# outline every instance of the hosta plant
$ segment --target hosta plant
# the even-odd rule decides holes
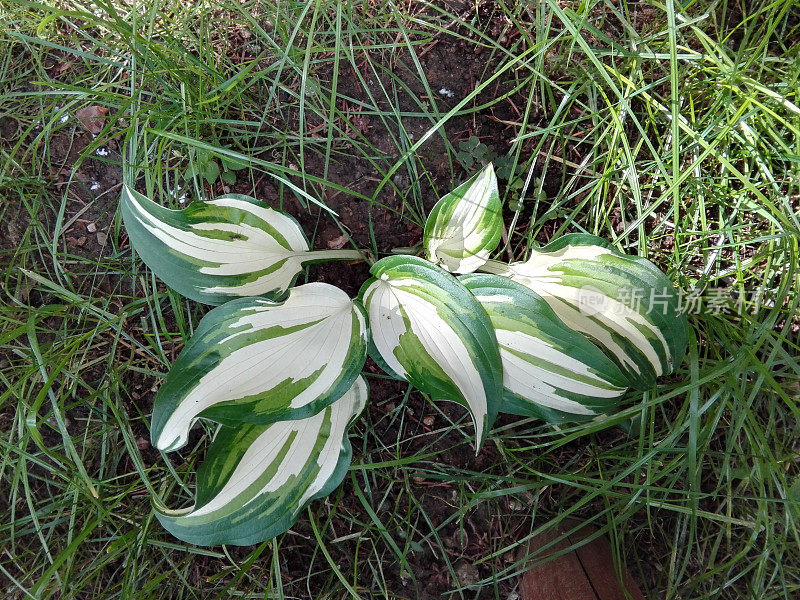
[[[182,210],[168,210],[126,185],[120,207],[132,245],[147,265],[169,286],[192,300],[217,306],[203,318],[155,396],[150,433],[155,447],[168,452],[183,447],[197,418],[217,423],[205,460],[197,471],[194,506],[171,510],[160,497],[153,500],[159,520],[176,538],[200,545],[257,543],[286,531],[308,503],[331,492],[342,480],[353,456],[347,432],[366,404],[369,389],[361,372],[368,353],[390,376],[410,383],[432,399],[461,403],[473,418],[476,453],[500,411],[558,423],[597,419],[618,409],[631,388],[647,391],[682,360],[686,343],[686,318],[678,313],[676,292],[667,277],[646,259],[622,253],[600,238],[583,234],[567,235],[531,252],[526,261],[508,264],[489,259],[500,240],[503,210],[491,164],[444,197],[434,207],[424,228],[425,258],[395,254],[375,262],[356,299],[324,282],[293,286],[307,264],[331,260],[367,260],[360,250],[313,251],[296,220],[249,197],[232,194],[194,203]]]

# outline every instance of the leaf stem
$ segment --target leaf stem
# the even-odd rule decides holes
[[[349,249],[343,249],[341,250],[315,250],[304,253],[303,262],[319,262],[339,260],[346,260],[369,261],[369,253],[367,250]]]
[[[509,264],[504,262],[491,259],[486,261],[482,266],[478,268],[478,271],[488,273],[506,276],[510,271]]]

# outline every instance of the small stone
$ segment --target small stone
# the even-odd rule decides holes
[[[107,242],[108,236],[106,233],[102,232],[98,232],[97,235],[97,241],[100,246],[105,246]]]
[[[97,231],[97,227],[95,223],[88,223],[86,226],[87,231],[90,233],[94,233]]]
[[[424,425],[429,427],[433,426],[435,420],[434,416],[430,415],[429,416],[425,416],[422,420],[422,421]]]
[[[455,566],[455,573],[458,579],[458,583],[463,587],[470,587],[475,585],[480,579],[480,575],[477,567],[469,562],[464,561],[459,563]]]

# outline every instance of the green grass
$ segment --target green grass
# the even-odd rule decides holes
[[[120,2],[99,1],[97,15],[76,1],[38,4],[7,0],[0,8],[0,294],[0,583],[7,598],[270,598],[423,597],[446,590],[449,598],[507,598],[515,588],[527,538],[571,515],[592,522],[608,535],[617,555],[652,598],[794,598],[800,594],[800,336],[800,9],[790,1],[640,4],[589,2],[501,3],[185,3],[157,0],[136,13]],[[193,548],[169,537],[154,518],[148,494],[168,495],[173,504],[190,493],[193,468],[208,440],[202,431],[180,455],[162,456],[147,445],[152,391],[204,311],[158,284],[132,254],[115,208],[121,176],[141,182],[161,201],[178,207],[178,183],[193,197],[223,191],[191,176],[204,150],[248,163],[236,184],[284,205],[314,235],[336,227],[376,252],[387,252],[386,223],[397,223],[393,236],[416,230],[436,197],[467,176],[456,157],[460,142],[477,133],[517,170],[525,183],[522,205],[511,212],[505,257],[523,258],[527,248],[565,232],[589,231],[656,262],[686,294],[700,293],[707,311],[692,316],[688,359],[656,389],[638,396],[611,422],[555,431],[539,422],[502,419],[477,459],[472,456],[471,427],[460,410],[428,404],[417,394],[371,376],[375,400],[352,434],[355,462],[342,487],[310,510],[287,535],[253,548]],[[110,108],[105,129],[95,141],[83,133],[73,113],[90,104]],[[439,65],[451,48],[473,78],[455,80],[465,92],[450,100],[438,92],[452,83]],[[710,310],[718,289],[745,299],[743,312]],[[478,583],[457,582],[465,563],[477,565]],[[87,195],[86,172],[105,183],[95,195]],[[85,223],[94,222],[109,239],[101,246]],[[112,139],[117,148],[104,158],[95,153]]]

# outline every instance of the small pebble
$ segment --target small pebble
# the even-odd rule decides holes
[[[90,233],[94,233],[97,231],[97,227],[95,223],[91,222],[93,223],[88,223],[86,226],[87,231]]]
[[[448,98],[454,98],[455,95],[454,92],[444,87],[439,90],[439,94]]]
[[[455,572],[458,579],[458,582],[461,586],[468,587],[474,586],[480,579],[480,575],[476,566],[465,561],[456,564],[455,568]]]
[[[97,241],[100,246],[105,246],[107,242],[108,236],[106,233],[102,232],[98,232],[97,235]]]

